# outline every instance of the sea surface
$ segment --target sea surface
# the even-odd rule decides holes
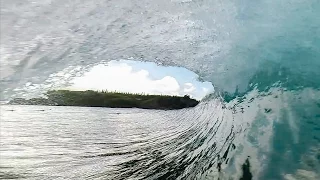
[[[93,67],[114,60],[129,60],[155,62],[160,65],[184,67],[198,74],[200,79],[211,82],[216,90],[194,108],[177,111],[160,111],[129,109],[84,108],[74,107],[6,106],[1,106],[1,143],[0,166],[1,178],[58,179],[220,179],[290,180],[299,179],[316,180],[320,177],[320,0],[222,0],[34,0],[1,0],[0,50],[1,58],[0,74],[1,102],[17,97],[37,97],[48,90],[68,87],[73,79],[82,75]]]
[[[1,106],[1,125],[0,129],[1,135],[0,157],[1,179],[121,179],[125,178],[124,172],[124,168],[135,170],[140,173],[148,171],[145,164],[152,166],[163,163],[165,155],[173,155],[177,152],[170,148],[170,143],[174,144],[174,139],[189,129],[188,124],[192,123],[182,119],[175,118],[177,113],[183,113],[183,111],[162,111],[152,110],[130,109],[93,108],[79,107],[57,107],[35,106]],[[134,164],[134,160],[141,160],[141,165]],[[162,173],[168,173],[165,167]],[[157,175],[150,170],[150,175]],[[129,164],[131,160],[133,164]]]

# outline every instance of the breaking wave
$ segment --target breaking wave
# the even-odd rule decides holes
[[[73,77],[79,76],[89,68],[105,61],[124,59],[132,59],[140,61],[152,61],[159,64],[184,67],[199,74],[203,80],[211,81],[216,91],[204,99],[196,108],[182,110],[175,118],[190,123],[187,129],[171,136],[164,141],[156,140],[154,144],[141,145],[127,161],[117,165],[104,176],[116,179],[297,179],[319,179],[320,171],[320,19],[320,4],[318,0],[292,0],[272,1],[262,0],[253,2],[248,0],[209,1],[205,0],[176,1],[146,0],[98,0],[94,1],[74,0],[66,1],[59,0],[23,1],[13,0],[1,2],[1,82],[2,100],[23,94],[39,94],[43,90],[66,86]],[[26,82],[37,84],[33,88],[25,87]]]

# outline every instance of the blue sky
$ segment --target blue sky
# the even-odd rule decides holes
[[[105,64],[100,64],[95,66],[81,77],[77,77],[72,81],[73,85],[69,88],[73,90],[85,90],[89,89],[96,90],[104,90],[126,92],[136,93],[157,94],[178,95],[182,96],[186,94],[190,95],[192,97],[200,100],[207,94],[213,91],[213,87],[211,83],[207,82],[201,82],[197,81],[198,75],[193,72],[181,67],[172,67],[158,66],[157,64],[150,62],[142,62],[126,60],[119,61],[111,61]]]

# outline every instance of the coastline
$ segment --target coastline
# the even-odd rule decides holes
[[[7,103],[9,105],[34,105],[57,106],[68,106],[91,107],[97,107],[120,108],[134,108],[149,109],[170,110],[187,108],[196,106],[200,102],[196,100],[191,98],[187,95],[182,97],[178,96],[158,95],[151,95],[135,94],[114,92],[102,91],[94,91],[90,90],[84,91],[55,90],[53,91],[49,91],[45,94],[46,98],[34,98],[28,99],[20,98],[16,98],[12,100]]]

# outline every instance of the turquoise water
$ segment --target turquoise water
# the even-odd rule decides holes
[[[212,82],[216,90],[194,109],[186,110],[168,119],[180,122],[186,129],[178,129],[172,139],[166,141],[154,140],[154,144],[137,145],[138,152],[120,162],[115,162],[115,169],[100,170],[91,178],[137,179],[252,179],[306,179],[319,179],[320,169],[320,133],[320,3],[316,0],[291,0],[273,1],[261,0],[253,2],[247,0],[213,1],[161,1],[155,0],[125,1],[67,1],[56,0],[52,1],[26,1],[22,3],[18,1],[1,2],[1,99],[6,100],[16,96],[35,96],[48,89],[67,86],[72,78],[80,75],[91,67],[109,60],[131,59],[185,67],[199,74],[203,80]],[[28,81],[36,85],[31,88],[25,85]],[[145,116],[151,120],[153,116]]]

